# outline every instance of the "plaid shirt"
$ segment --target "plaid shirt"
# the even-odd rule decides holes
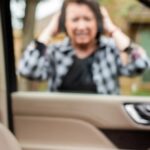
[[[73,47],[71,46],[69,38],[65,38],[62,42],[55,44],[51,45],[47,47],[43,44],[36,41],[32,41],[24,52],[23,56],[20,61],[19,66],[19,73],[23,76],[30,79],[43,80],[48,80],[49,90],[52,91],[57,91],[62,82],[62,78],[68,73],[70,67],[73,63],[73,57],[75,54]],[[133,76],[137,75],[141,73],[150,66],[150,63],[148,57],[138,55],[138,57],[134,57],[135,49],[129,55],[129,62],[127,65],[123,65],[120,58],[119,51],[116,47],[114,42],[112,38],[101,37],[99,44],[95,53],[93,62],[91,70],[93,78],[95,84],[97,89],[97,93],[104,94],[119,94],[119,84],[118,77],[122,75],[127,76]]]

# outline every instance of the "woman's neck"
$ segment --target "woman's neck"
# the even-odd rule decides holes
[[[86,58],[92,54],[96,49],[96,43],[92,43],[88,45],[87,44],[85,45],[74,45],[75,51],[75,55],[79,58],[84,59],[82,58]]]

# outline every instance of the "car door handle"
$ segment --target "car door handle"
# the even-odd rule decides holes
[[[128,114],[136,123],[144,125],[150,125],[150,103],[136,103],[132,104],[134,103],[131,103],[123,105],[125,106],[125,109]]]

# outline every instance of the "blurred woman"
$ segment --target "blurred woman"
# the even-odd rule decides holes
[[[49,24],[37,39],[31,42],[25,51],[20,61],[19,68],[19,72],[21,75],[30,79],[43,80],[48,80],[49,90],[52,91],[75,92],[85,92],[105,94],[120,94],[118,77],[122,75],[127,76],[133,76],[141,74],[144,70],[150,66],[149,60],[144,50],[139,46],[131,42],[128,36],[125,35],[111,20],[108,14],[106,9],[102,7],[100,9],[98,2],[95,0],[66,0],[63,5],[61,12],[55,15]],[[58,43],[52,44],[48,44],[50,39],[59,32],[58,30],[59,22],[62,26],[63,30],[67,36],[64,40]],[[104,32],[106,36],[104,36]]]

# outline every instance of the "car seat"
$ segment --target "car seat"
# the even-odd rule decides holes
[[[1,123],[0,124],[0,149],[3,150],[21,150],[21,148],[17,140],[11,132]]]

